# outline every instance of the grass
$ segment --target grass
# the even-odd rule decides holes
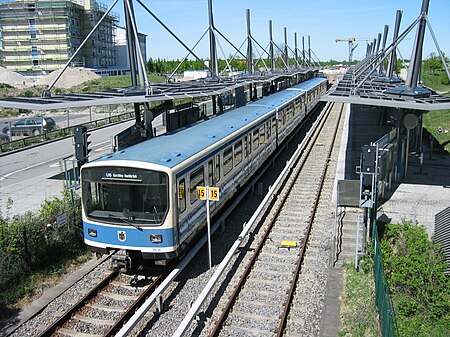
[[[423,124],[427,131],[437,140],[445,152],[450,153],[450,110],[438,110],[436,111],[431,111],[424,114]]]
[[[444,68],[435,71],[431,71],[425,68],[422,68],[422,73],[421,78],[424,84],[427,86],[440,93],[447,94],[450,92],[450,83],[446,72]]]
[[[435,111],[431,111],[424,114],[423,126],[438,142],[443,150],[450,154],[450,110],[439,110]],[[423,82],[426,86],[447,96],[450,96],[450,83],[446,73],[443,69],[433,72],[423,69],[422,78]]]
[[[85,82],[82,84],[73,88],[71,88],[70,92],[91,92],[109,90],[117,88],[127,87],[131,86],[131,79],[129,75],[119,75],[117,76],[109,76],[103,77]],[[161,83],[165,81],[165,77],[149,74],[148,79],[150,83]]]
[[[380,334],[375,303],[375,288],[372,271],[364,272],[359,272],[355,269],[353,264],[347,264],[344,268],[344,285],[341,303],[341,329],[339,333],[339,337],[356,336],[366,337],[375,336],[381,336]]]

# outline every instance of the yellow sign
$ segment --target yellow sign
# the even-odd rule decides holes
[[[209,190],[209,200],[218,201],[219,201],[219,188],[215,187],[210,187]]]
[[[197,188],[198,198],[201,200],[207,200],[218,201],[219,199],[219,188],[215,187],[204,187],[198,186]]]
[[[207,187],[197,187],[198,197],[201,200],[205,200],[207,199],[206,188]]]

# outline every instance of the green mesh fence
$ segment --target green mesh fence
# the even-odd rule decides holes
[[[376,221],[375,220],[372,231],[372,243],[374,250],[374,272],[375,288],[376,304],[379,316],[380,327],[383,337],[388,337],[395,336],[395,324],[393,310],[383,266],[382,255],[380,248],[379,239]]]

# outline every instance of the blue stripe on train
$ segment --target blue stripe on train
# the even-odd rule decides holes
[[[114,246],[118,245],[133,248],[139,247],[158,248],[165,248],[175,246],[173,228],[164,228],[166,229],[142,227],[142,230],[129,226],[106,226],[93,224],[83,221],[83,227],[84,237],[88,240],[100,243],[109,246]],[[150,242],[150,234],[162,235],[163,237],[162,243],[154,243]],[[97,236],[93,237],[88,233],[88,229],[93,229],[97,231]]]

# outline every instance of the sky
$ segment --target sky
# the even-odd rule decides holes
[[[311,48],[320,61],[327,61],[331,59],[342,61],[348,59],[348,43],[336,43],[335,39],[346,39],[354,37],[358,39],[353,58],[360,60],[366,55],[366,40],[371,41],[384,31],[384,25],[389,25],[388,44],[392,41],[396,12],[398,9],[403,11],[400,33],[404,31],[420,14],[422,0],[213,0],[214,23],[216,28],[238,48],[247,37],[246,9],[250,9],[252,36],[266,49],[269,42],[269,20],[273,21],[273,30],[274,42],[280,45],[284,43],[284,27],[287,27],[289,46],[294,50],[294,31],[298,37],[298,46],[301,50],[302,36],[311,36]],[[208,0],[141,0],[145,5],[188,46],[192,48],[195,44],[208,29]],[[138,30],[147,35],[147,58],[183,59],[188,52],[138,3],[134,2]],[[441,49],[446,55],[450,55],[450,39],[447,35],[450,31],[450,0],[430,0],[428,18]],[[415,28],[400,45],[401,57],[410,59],[412,46],[416,33]],[[236,52],[224,39],[218,37],[218,57],[223,58]],[[209,58],[209,42],[207,33],[194,51],[202,58]],[[431,53],[436,51],[436,47],[427,28],[423,54],[425,58]],[[112,10],[118,13],[123,26],[123,3],[120,1]],[[113,4],[112,0],[102,0],[107,5]],[[246,44],[240,50],[245,54]]]

